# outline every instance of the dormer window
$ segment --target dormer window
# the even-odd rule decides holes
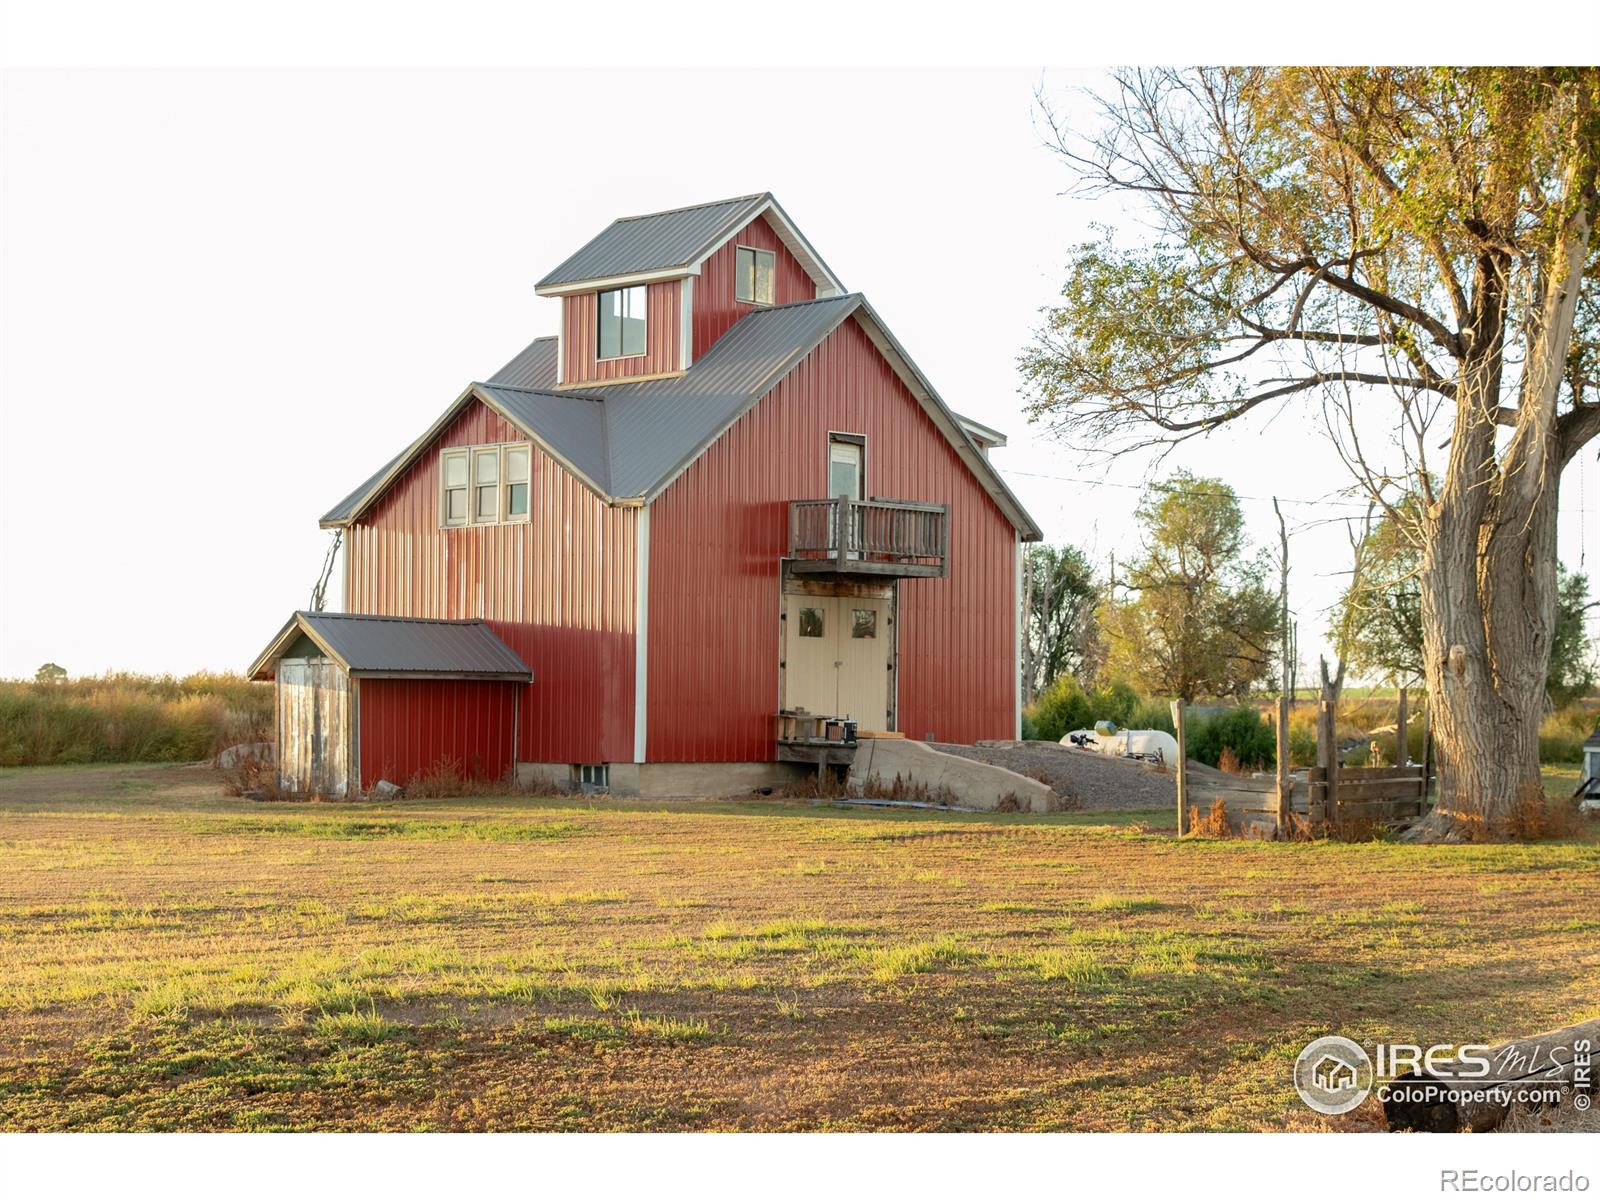
[[[775,252],[740,246],[736,248],[736,297],[739,301],[767,305],[774,303]]]
[[[646,289],[643,285],[598,293],[597,358],[604,359],[639,356],[646,352]]]

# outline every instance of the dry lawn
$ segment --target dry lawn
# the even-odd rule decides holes
[[[1600,990],[1600,920],[1593,905],[1600,842],[1504,847],[1175,842],[1166,814],[994,816],[852,810],[795,803],[678,803],[505,799],[340,806],[259,804],[221,797],[218,776],[200,768],[108,767],[0,771],[0,1129],[1051,1129],[1148,1130],[1372,1127],[1373,1107],[1328,1121],[1304,1109],[1288,1085],[1291,1061],[1307,1039],[1332,1031],[1363,1039],[1490,1042],[1595,1016]]]

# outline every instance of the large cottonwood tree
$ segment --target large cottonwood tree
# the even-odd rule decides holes
[[[1519,798],[1540,795],[1537,731],[1556,614],[1556,517],[1561,469],[1600,431],[1600,301],[1594,240],[1600,68],[1217,68],[1120,71],[1101,97],[1101,126],[1086,137],[1056,126],[1056,143],[1088,189],[1120,194],[1137,205],[1141,231],[1154,224],[1158,236],[1120,245],[1109,235],[1075,253],[1062,295],[1023,361],[1037,417],[1113,448],[1191,438],[1248,415],[1300,406],[1308,419],[1324,419],[1334,447],[1380,506],[1414,489],[1423,497],[1420,570],[1423,658],[1441,764],[1441,800],[1423,830],[1429,836],[1496,833]]]

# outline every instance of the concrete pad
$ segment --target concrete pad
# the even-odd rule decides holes
[[[914,789],[926,788],[930,799],[982,811],[995,811],[1009,798],[1013,798],[1019,810],[1040,813],[1049,811],[1059,802],[1053,791],[1044,783],[1004,768],[938,751],[921,742],[904,739],[877,739],[861,741],[848,780],[857,789],[871,782],[890,789],[897,778]]]

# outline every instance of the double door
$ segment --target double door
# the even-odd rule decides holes
[[[891,684],[892,605],[888,599],[853,596],[787,595],[786,604],[785,708],[805,708],[809,713],[853,719],[864,730],[891,730]]]

